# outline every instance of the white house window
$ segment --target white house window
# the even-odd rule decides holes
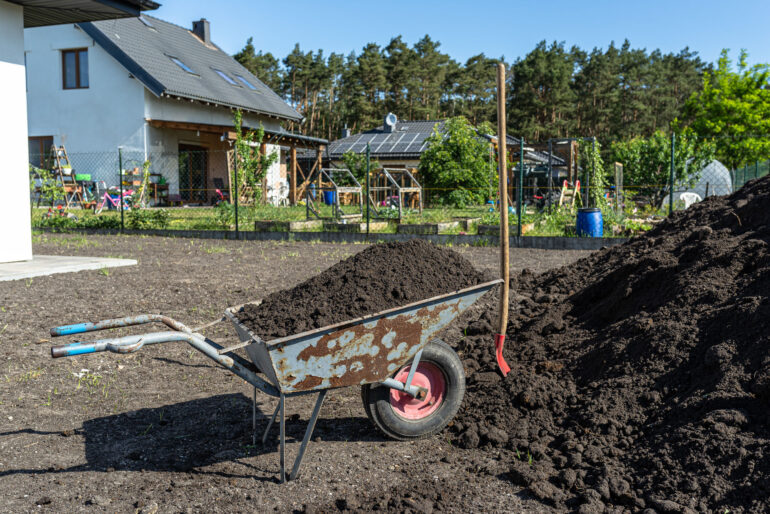
[[[62,63],[63,89],[80,89],[89,87],[88,58],[88,49],[62,50]]]
[[[235,75],[237,79],[241,82],[248,88],[251,90],[256,90],[257,88],[250,82],[247,79],[240,75]]]
[[[175,57],[170,57],[170,59],[182,69],[187,72],[192,74],[196,74],[195,73],[192,69],[179,59]]]
[[[234,79],[233,79],[221,70],[211,68],[228,83],[234,86],[238,86]]]

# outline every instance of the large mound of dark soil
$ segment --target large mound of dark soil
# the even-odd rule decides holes
[[[465,448],[502,450],[509,462],[509,478],[547,505],[591,512],[652,509],[659,512],[767,512],[770,508],[770,335],[770,178],[752,182],[730,197],[712,198],[674,215],[652,231],[621,246],[598,252],[570,267],[538,276],[525,272],[512,279],[512,310],[505,355],[512,369],[506,380],[488,371],[494,367],[489,323],[495,314],[493,300],[469,322],[467,336],[456,341],[472,374],[465,404],[452,429],[457,442]]]
[[[483,276],[464,258],[451,250],[438,247],[426,241],[416,240],[375,245],[334,266],[291,289],[280,291],[267,296],[260,305],[247,304],[237,317],[256,334],[266,339],[286,336],[344,321],[475,285],[483,281]]]

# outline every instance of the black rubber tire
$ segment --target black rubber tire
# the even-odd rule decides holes
[[[462,402],[465,391],[465,378],[462,363],[453,349],[441,340],[433,340],[424,348],[420,362],[430,362],[439,368],[444,376],[446,387],[444,399],[438,409],[425,418],[416,421],[408,420],[396,414],[390,403],[390,388],[379,384],[370,384],[363,386],[361,393],[365,411],[376,427],[389,437],[398,440],[410,440],[429,436],[442,430],[455,416]],[[391,376],[395,377],[399,373],[400,369]]]

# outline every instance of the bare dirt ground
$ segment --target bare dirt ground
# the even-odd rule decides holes
[[[224,309],[294,285],[366,247],[362,245],[219,241],[130,236],[45,235],[35,236],[35,253],[136,258],[139,266],[61,275],[0,283],[0,348],[2,355],[0,379],[0,512],[252,512],[344,509],[337,498],[378,495],[421,481],[442,482],[451,500],[446,509],[460,512],[543,511],[543,504],[533,502],[504,475],[493,453],[458,449],[450,445],[445,434],[414,442],[395,442],[382,437],[366,419],[357,388],[334,390],[327,397],[298,482],[277,484],[278,460],[276,436],[265,446],[252,444],[251,387],[184,344],[156,345],[128,355],[102,353],[52,361],[49,347],[77,339],[51,340],[48,329],[57,325],[144,313],[163,313],[192,326],[218,318]],[[511,268],[542,271],[570,263],[589,252],[512,249]],[[292,463],[315,398],[303,397],[287,401],[287,459]],[[498,248],[454,248],[481,270],[497,267]],[[276,404],[275,398],[257,395],[257,429],[260,435]],[[205,333],[217,341],[235,342],[234,330],[222,323]],[[431,510],[434,506],[415,503],[413,511]],[[111,331],[106,337],[129,334],[129,330]]]

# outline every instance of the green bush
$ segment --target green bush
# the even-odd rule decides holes
[[[495,165],[490,156],[490,147],[487,141],[478,136],[473,126],[463,116],[447,119],[441,131],[437,127],[427,141],[429,147],[421,154],[420,165],[420,176],[430,198],[439,204],[465,207],[471,204],[485,202],[490,191],[490,184],[494,184]]]
[[[135,209],[127,212],[126,217],[126,228],[139,230],[152,228],[159,229],[167,228],[169,221],[169,212],[164,209]]]
[[[78,224],[78,219],[72,218],[55,214],[50,217],[43,216],[35,225],[39,227],[42,227],[58,229],[64,229],[75,228]]]
[[[119,229],[121,225],[119,216],[109,215],[98,215],[96,216],[86,217],[78,223],[78,226],[85,228],[104,229]]]
[[[217,225],[221,227],[222,229],[227,230],[235,226],[235,214],[236,210],[234,205],[228,202],[220,202],[215,208],[215,216]],[[249,214],[249,208],[246,206],[238,206],[239,224],[247,222],[251,217]]]

